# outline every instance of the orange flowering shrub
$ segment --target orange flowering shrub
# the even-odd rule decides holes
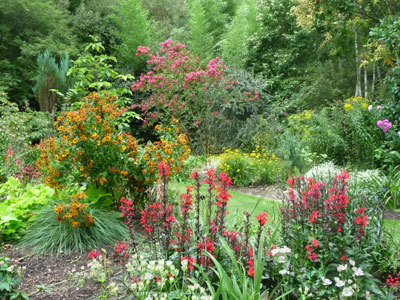
[[[68,220],[72,227],[80,227],[84,223],[88,227],[94,224],[95,220],[90,214],[86,212],[88,205],[84,203],[80,203],[80,199],[86,198],[86,194],[81,192],[72,196],[72,202],[68,204],[64,203],[59,204],[54,206],[54,211],[56,214],[56,219],[61,223]]]
[[[41,154],[36,166],[45,174],[44,182],[49,185],[58,189],[65,188],[66,183],[72,181],[77,183],[88,182],[96,189],[112,194],[115,199],[119,198],[124,192],[129,191],[137,194],[142,192],[156,180],[156,167],[159,161],[165,161],[173,166],[174,173],[178,173],[184,165],[184,161],[190,153],[186,136],[179,133],[178,129],[164,128],[160,126],[156,128],[160,136],[160,140],[153,143],[142,145],[129,133],[117,131],[117,127],[120,119],[126,110],[118,105],[114,97],[94,93],[84,98],[84,103],[77,111],[63,112],[54,122],[58,135],[42,141],[40,146]]]

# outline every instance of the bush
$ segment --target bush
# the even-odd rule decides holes
[[[226,128],[237,130],[239,124],[233,124],[236,119],[244,120],[259,108],[260,102],[259,91],[242,89],[235,80],[226,73],[226,65],[218,57],[210,60],[204,69],[199,59],[186,49],[186,45],[167,40],[161,44],[161,51],[153,54],[148,47],[139,46],[136,54],[147,57],[147,62],[153,69],[142,76],[132,84],[132,90],[135,94],[140,95],[141,102],[132,104],[133,109],[139,108],[143,121],[143,125],[147,126],[159,122],[170,127],[174,119],[180,119],[178,125],[181,131],[188,136],[192,147],[198,154],[208,154],[218,151],[220,140],[227,140]]]
[[[52,120],[49,114],[41,112],[32,111],[27,107],[25,112],[20,110],[16,105],[8,101],[6,94],[0,94],[0,128],[3,128],[0,132],[0,159],[3,163],[0,166],[0,182],[5,180],[20,169],[16,162],[20,165],[33,164],[38,156],[38,150],[31,146],[43,138],[50,136],[53,132],[51,124]]]
[[[64,188],[71,180],[75,183],[86,183],[95,189],[111,194],[115,201],[121,194],[129,192],[139,200],[144,201],[144,191],[157,180],[156,170],[158,161],[165,161],[169,163],[174,174],[179,173],[184,165],[184,161],[190,153],[186,136],[179,133],[178,129],[155,127],[160,136],[160,140],[143,146],[130,134],[116,130],[117,126],[124,111],[116,102],[115,98],[97,94],[92,94],[84,99],[85,103],[77,111],[64,112],[57,119],[55,123],[58,135],[43,141],[40,146],[42,152],[39,159],[36,163],[37,167],[46,175],[43,182],[55,188]]]
[[[280,179],[286,180],[287,173],[283,162],[274,154],[269,153],[259,147],[250,153],[244,153],[237,149],[233,151],[229,149],[224,153],[219,156],[220,160],[219,169],[224,172],[229,173],[235,185],[240,186],[247,186],[261,184],[269,184],[279,182]]]

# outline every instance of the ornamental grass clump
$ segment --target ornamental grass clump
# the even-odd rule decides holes
[[[301,177],[297,178],[293,177],[287,181],[290,185],[288,200],[281,209],[282,219],[282,237],[294,254],[288,271],[293,272],[296,276],[286,278],[288,285],[296,287],[298,296],[311,296],[315,299],[319,299],[339,296],[344,297],[365,297],[369,295],[374,298],[383,296],[383,292],[379,288],[379,281],[372,274],[378,273],[378,267],[375,262],[376,257],[384,255],[380,246],[384,241],[381,236],[376,235],[375,223],[370,222],[371,216],[367,214],[366,201],[359,201],[348,197],[348,185],[349,175],[347,171],[342,171],[328,183],[310,178]],[[370,254],[381,250],[381,253]],[[354,204],[359,204],[355,209]],[[364,197],[359,195],[360,200]]]
[[[82,192],[70,195],[68,191],[56,195],[57,200],[50,203],[39,211],[27,228],[25,236],[21,240],[21,245],[28,248],[31,248],[33,253],[56,253],[65,252],[69,253],[77,251],[81,252],[98,247],[102,245],[109,245],[121,240],[126,240],[129,236],[129,230],[125,224],[121,221],[119,213],[112,211],[103,210],[95,207],[86,202],[86,195]]]

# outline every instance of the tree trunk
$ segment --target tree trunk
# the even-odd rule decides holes
[[[379,65],[375,68],[377,68],[377,72],[379,84],[381,87],[383,83],[382,81],[382,78],[380,69]]]
[[[361,85],[361,70],[360,66],[359,57],[358,40],[357,29],[358,28],[354,27],[354,31],[355,49],[356,60],[357,74],[357,79],[355,93],[355,97],[360,97],[362,96]]]
[[[365,65],[364,70],[364,97],[367,98],[368,98],[368,78],[367,69]]]
[[[374,97],[375,81],[376,65],[374,60],[372,67],[373,66],[372,80],[371,91],[371,95],[372,99]]]

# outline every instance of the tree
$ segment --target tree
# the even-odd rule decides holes
[[[193,52],[204,58],[209,58],[220,53],[221,41],[222,36],[233,17],[236,9],[237,2],[232,0],[192,0],[189,11],[190,15],[189,27],[190,29],[190,45]]]
[[[49,51],[47,51],[42,54],[39,54],[37,59],[38,69],[38,73],[35,79],[36,80],[36,84],[33,89],[35,97],[39,104],[41,111],[54,114],[57,109],[59,96],[50,90],[57,89],[59,92],[64,93],[68,90],[70,83],[67,78],[67,73],[69,66],[69,57],[67,53],[60,61],[59,66],[56,62],[55,58],[51,55]]]
[[[259,23],[256,18],[257,16],[257,5],[255,1],[251,0],[247,0],[242,2],[236,9],[236,13],[231,23],[229,24],[221,42],[222,56],[225,61],[233,65],[244,67],[247,62],[250,49],[249,48],[249,39],[253,36],[255,32],[259,31]]]
[[[12,100],[22,104],[24,100],[33,98],[32,89],[36,71],[36,65],[35,61],[38,53],[47,50],[57,56],[61,55],[68,51],[71,55],[77,53],[75,39],[68,25],[68,12],[57,7],[53,1],[33,0],[18,0],[14,1],[0,0],[0,80],[2,87],[6,90]]]
[[[143,60],[134,55],[139,45],[149,45],[151,32],[147,13],[143,8],[139,0],[122,0],[112,6],[112,8],[115,14],[112,18],[116,25],[115,35],[119,38],[120,43],[114,47],[118,53],[119,61],[121,65],[134,70],[138,73],[142,70],[144,64]]]

